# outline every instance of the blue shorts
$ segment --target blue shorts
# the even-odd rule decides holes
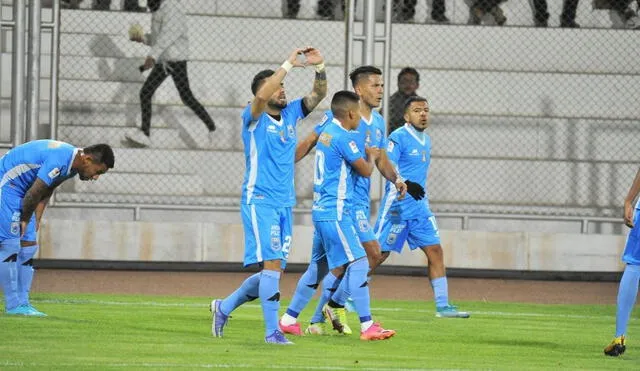
[[[20,220],[22,205],[22,197],[16,195],[10,190],[4,189],[0,189],[0,241],[10,239],[20,238]],[[36,241],[37,240],[35,228],[35,212],[31,218],[24,236],[21,240],[32,241]]]
[[[353,216],[355,226],[358,234],[359,240],[363,243],[371,241],[376,240],[375,234],[369,222],[370,212],[368,206],[357,206],[353,208],[351,213]]]
[[[244,267],[272,260],[281,260],[281,266],[284,270],[289,254],[292,237],[292,209],[289,207],[275,207],[257,204],[243,205],[241,207],[241,212],[244,230],[245,244]]]
[[[622,257],[622,261],[628,264],[635,265],[640,265],[640,227],[639,223],[640,219],[640,214],[639,210],[635,210],[634,221],[634,226],[628,234],[626,243],[624,251]]]
[[[346,218],[341,221],[334,220],[328,221],[314,221],[314,225],[318,238],[318,244],[323,247],[330,270],[366,256],[366,254],[358,238],[358,234],[351,218]],[[314,237],[314,250],[316,245],[316,240]]]
[[[400,253],[402,250],[405,242],[408,242],[409,248],[412,250],[423,247],[440,244],[440,238],[435,216],[421,219],[400,220],[387,218],[382,221],[382,226],[377,225],[375,230],[380,230],[378,237],[382,252],[394,251]]]
[[[326,259],[326,253],[320,235],[317,230],[314,229],[313,239],[312,244],[312,250],[311,261],[314,262],[318,262],[324,259]]]

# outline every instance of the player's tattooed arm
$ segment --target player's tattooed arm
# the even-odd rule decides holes
[[[328,89],[327,82],[326,72],[324,69],[315,73],[315,78],[312,92],[304,97],[304,103],[308,110],[311,111],[315,109],[322,100],[326,97]]]
[[[21,222],[28,223],[31,217],[41,201],[50,197],[52,190],[41,179],[37,178],[33,184],[27,191],[22,201]]]

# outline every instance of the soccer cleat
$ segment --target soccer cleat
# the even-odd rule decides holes
[[[30,316],[37,317],[47,317],[47,314],[44,313],[39,311],[31,305],[29,304],[24,306],[28,309],[28,313],[24,315]]]
[[[27,316],[31,315],[30,312],[31,314],[29,307],[25,305],[21,305],[6,311],[5,313],[6,315],[23,316]]]
[[[610,356],[616,357],[623,354],[625,352],[626,348],[625,343],[625,338],[623,334],[622,336],[614,338],[612,342],[606,347],[604,349],[604,354]]]
[[[281,331],[277,330],[270,335],[265,337],[265,342],[270,344],[287,345],[293,345],[294,343],[288,340]]]
[[[330,307],[327,303],[323,307],[322,311],[325,319],[331,322],[332,325],[334,330],[338,331],[340,334],[344,333],[344,327],[340,320],[339,316],[336,310],[338,308],[334,308]]]
[[[223,337],[223,331],[228,319],[228,316],[222,313],[220,309],[220,305],[222,301],[214,298],[210,305],[210,310],[212,314],[212,335],[215,337]]]
[[[301,328],[300,323],[297,322],[291,325],[284,325],[281,320],[280,322],[279,320],[279,327],[283,334],[289,334],[297,336],[302,336],[303,334]]]
[[[144,147],[149,147],[152,145],[150,137],[144,134],[141,130],[137,129],[134,129],[127,133],[126,132],[124,138],[132,142],[137,145]]]
[[[326,323],[322,322],[318,323],[313,323],[308,326],[305,330],[305,334],[312,335],[324,335],[326,332]]]
[[[396,334],[396,330],[387,330],[382,328],[379,323],[373,323],[367,330],[361,331],[360,338],[362,340],[368,341],[375,340],[384,340],[390,338]]]
[[[448,306],[438,307],[436,311],[436,317],[443,318],[469,318],[470,316],[471,315],[467,312],[463,312],[459,311],[457,307],[453,305],[446,305]]]
[[[351,335],[352,331],[347,322],[347,319],[346,312],[345,308],[335,308],[334,311],[338,316],[338,318],[343,327],[343,331],[342,332],[346,335]]]

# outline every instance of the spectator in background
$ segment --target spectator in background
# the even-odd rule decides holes
[[[419,82],[420,76],[417,70],[411,67],[405,67],[398,73],[398,90],[390,97],[389,102],[388,130],[389,134],[399,127],[403,126],[405,122],[404,117],[404,106],[408,98],[417,95],[417,90],[419,87]]]
[[[576,13],[579,1],[580,0],[564,0],[562,13],[560,17],[560,26],[566,28],[579,28],[580,26],[575,21]],[[534,12],[534,20],[536,27],[548,27],[548,20],[549,16],[547,4],[547,0],[533,0]]]
[[[470,9],[470,15],[469,24],[480,25],[483,17],[487,14],[491,14],[493,17],[497,25],[501,26],[505,24],[507,19],[503,11],[500,7],[499,4],[508,0],[475,0],[473,4]]]
[[[402,22],[413,22],[415,14],[415,8],[417,4],[417,0],[393,0],[393,8],[394,20]],[[431,10],[431,19],[438,23],[448,23],[450,22],[445,13],[446,9],[445,4],[445,0],[433,0]]]
[[[209,142],[212,142],[215,124],[200,102],[194,97],[190,88],[187,70],[188,46],[188,31],[186,15],[179,0],[147,0],[148,6],[152,14],[152,34],[143,35],[141,31],[130,29],[130,40],[137,42],[144,43],[152,47],[140,70],[152,69],[140,92],[140,98],[142,121],[142,128],[125,134],[125,138],[138,145],[146,147],[151,145],[150,130],[152,111],[151,101],[155,92],[168,76],[171,76],[183,102],[203,121],[209,131]]]
[[[283,17],[293,19],[297,18],[300,8],[300,0],[284,0],[282,1],[283,9]]]

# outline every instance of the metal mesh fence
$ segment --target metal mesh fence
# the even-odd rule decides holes
[[[636,170],[633,144],[640,140],[637,122],[638,79],[635,2],[597,1],[566,2],[520,1],[393,1],[392,74],[391,94],[397,93],[396,78],[403,67],[414,67],[420,76],[417,92],[430,100],[433,158],[429,187],[432,206],[436,211],[534,214],[618,216],[621,202]],[[344,87],[345,29],[342,1],[283,0],[253,1],[165,0],[179,2],[187,14],[189,52],[187,65],[191,92],[217,125],[211,140],[206,125],[185,102],[170,77],[156,90],[152,100],[151,145],[143,149],[123,137],[141,126],[141,90],[150,73],[138,71],[150,47],[129,40],[128,29],[136,23],[147,33],[151,28],[151,13],[121,10],[125,2],[109,2],[109,11],[95,10],[96,4],[81,1],[77,9],[63,9],[61,16],[58,138],[81,146],[104,141],[116,147],[117,168],[89,187],[68,181],[57,195],[58,201],[190,205],[238,205],[244,168],[239,113],[251,97],[250,82],[256,71],[279,66],[293,47],[311,44],[321,49],[328,66],[329,96]],[[296,179],[300,207],[311,206],[312,160],[298,164]],[[309,71],[293,71],[285,81],[288,98],[303,96],[312,88],[313,73]],[[297,137],[306,136],[329,103],[327,98],[299,127]],[[357,2],[356,20],[362,20],[362,0]],[[382,20],[382,0],[376,3],[378,19]]]

